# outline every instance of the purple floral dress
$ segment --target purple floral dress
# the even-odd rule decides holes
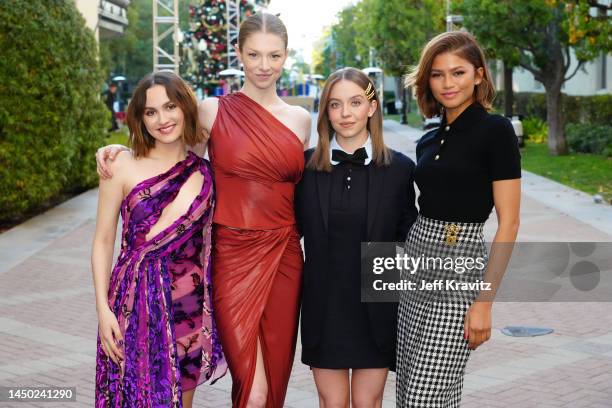
[[[181,407],[182,392],[193,389],[199,384],[209,379],[213,382],[224,375],[227,368],[218,337],[212,308],[211,267],[210,259],[211,243],[211,227],[214,205],[213,178],[209,162],[190,152],[186,158],[164,173],[139,183],[123,200],[121,207],[123,223],[121,252],[111,275],[108,294],[109,304],[117,317],[124,340],[124,361],[118,366],[102,351],[98,336],[96,371],[96,407]],[[200,171],[204,177],[202,188],[186,213],[168,227],[148,240],[147,234],[159,219],[164,208],[174,200],[184,183],[195,171]]]

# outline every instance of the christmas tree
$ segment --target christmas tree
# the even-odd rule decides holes
[[[183,77],[196,88],[206,89],[210,95],[220,82],[219,72],[227,68],[227,2],[236,0],[205,0],[196,4],[190,5],[190,31],[184,34],[184,39],[181,45],[182,51],[181,71]],[[265,4],[269,1],[260,0],[258,1],[240,0],[240,16],[241,20],[255,13],[255,6]]]

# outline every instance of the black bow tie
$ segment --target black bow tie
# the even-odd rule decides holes
[[[332,150],[332,160],[343,163],[350,163],[358,165],[364,165],[365,161],[368,157],[365,147],[358,148],[353,154],[349,154],[341,150],[336,149]]]

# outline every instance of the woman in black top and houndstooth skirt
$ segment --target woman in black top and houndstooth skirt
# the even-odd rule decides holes
[[[507,118],[488,114],[494,95],[493,85],[482,51],[473,36],[464,32],[449,32],[438,35],[424,48],[418,67],[408,76],[407,85],[414,86],[421,111],[427,117],[442,115],[441,127],[424,135],[417,144],[417,165],[415,171],[415,181],[420,191],[419,203],[420,213],[407,238],[406,247],[409,256],[455,256],[461,251],[471,257],[484,259],[484,268],[463,279],[498,283],[511,255],[511,246],[501,244],[514,242],[518,231],[520,199],[520,156],[516,136]],[[438,292],[434,298],[433,292],[405,291],[401,297],[398,316],[397,389],[397,407],[459,408],[466,364],[471,351],[490,338],[491,329],[492,292]],[[490,254],[486,254],[482,229],[494,207],[498,218],[498,227]],[[441,273],[429,267],[420,269],[416,275],[428,279],[441,276],[452,279],[454,271]]]

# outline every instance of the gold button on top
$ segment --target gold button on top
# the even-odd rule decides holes
[[[438,155],[437,155],[435,156],[435,160],[437,160],[441,157]]]
[[[450,130],[450,126],[448,124],[445,128],[445,131],[449,131]]]

